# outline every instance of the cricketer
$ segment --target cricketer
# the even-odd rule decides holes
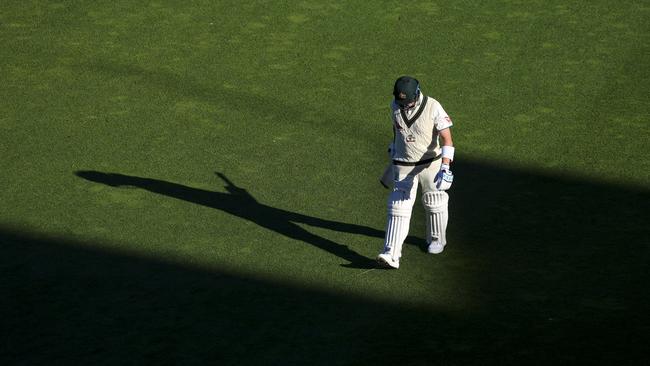
[[[442,252],[446,244],[446,230],[448,219],[448,195],[446,191],[452,186],[453,178],[450,166],[454,158],[454,150],[451,133],[452,121],[437,100],[422,94],[418,80],[408,76],[402,76],[396,80],[393,91],[394,99],[391,104],[394,138],[389,148],[392,161],[384,176],[380,179],[385,186],[393,185],[388,200],[387,220],[384,247],[377,259],[379,264],[385,267],[398,269],[403,243],[408,235],[412,209],[415,201],[418,185],[421,184],[422,200],[426,215],[426,231],[427,249],[429,253],[438,254]],[[387,177],[391,175],[392,181],[388,181]]]

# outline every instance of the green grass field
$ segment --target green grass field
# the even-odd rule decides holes
[[[648,357],[649,318],[650,106],[650,4],[646,1],[494,1],[490,2],[200,1],[8,1],[0,8],[0,365],[141,365],[404,365],[643,364]],[[392,136],[388,107],[395,78],[405,74],[419,78],[424,92],[440,101],[454,121],[455,181],[450,194],[449,246],[437,257],[425,252],[423,211],[418,200],[399,271],[375,269],[374,259],[382,247],[387,192],[377,181],[387,161],[386,148]]]

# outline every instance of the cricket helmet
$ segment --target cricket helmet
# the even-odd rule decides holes
[[[410,103],[417,100],[420,92],[419,81],[409,76],[402,76],[396,80],[394,86],[393,95],[394,95],[396,104],[401,107],[405,107]]]

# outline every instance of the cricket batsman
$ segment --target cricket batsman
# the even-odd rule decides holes
[[[446,230],[448,218],[448,195],[446,191],[452,186],[453,176],[450,166],[454,158],[454,150],[451,133],[452,121],[438,101],[422,94],[418,80],[408,76],[402,76],[396,80],[393,91],[394,99],[391,104],[394,139],[390,146],[392,177],[392,182],[386,182],[386,173],[382,179],[382,184],[393,187],[388,199],[386,232],[383,251],[379,254],[377,260],[384,267],[398,269],[403,243],[408,235],[411,213],[415,201],[418,185],[421,184],[422,200],[426,215],[426,236],[428,253],[437,254],[442,252],[446,244]]]

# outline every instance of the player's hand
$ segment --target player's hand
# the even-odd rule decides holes
[[[446,191],[451,187],[453,180],[453,175],[448,164],[442,164],[440,170],[436,175],[434,181],[438,190]]]

